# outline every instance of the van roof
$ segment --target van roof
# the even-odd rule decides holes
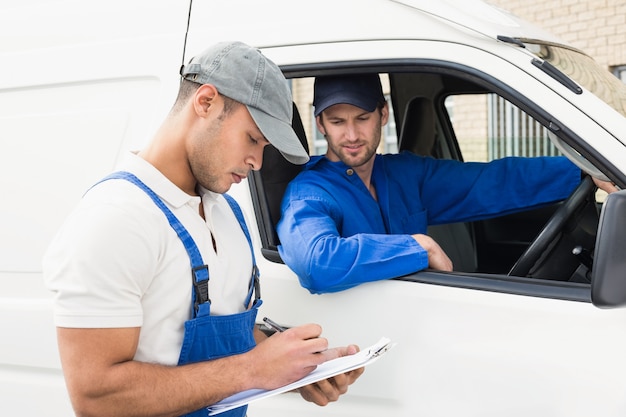
[[[227,35],[262,48],[266,47],[366,40],[411,39],[427,39],[466,43],[469,37],[497,39],[498,35],[525,40],[538,40],[561,44],[566,44],[551,34],[503,10],[479,0],[317,0],[313,2],[295,2],[291,0],[274,0],[270,3],[246,0],[230,0],[222,2],[194,2],[193,8],[206,8],[206,12],[214,16],[215,25],[211,27],[195,27],[191,21],[191,31],[208,32],[222,38]]]
[[[546,41],[563,44],[563,40],[559,39],[552,34],[516,16],[505,10],[479,0],[440,0],[436,1],[424,0],[391,0],[414,8],[467,28],[492,38],[496,38],[499,35],[520,39],[530,39]]]

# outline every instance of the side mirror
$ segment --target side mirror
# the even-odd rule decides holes
[[[603,205],[598,227],[591,280],[591,300],[594,305],[601,308],[617,307],[626,305],[626,189],[608,195]]]

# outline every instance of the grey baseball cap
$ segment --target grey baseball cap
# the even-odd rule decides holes
[[[234,41],[217,43],[191,59],[189,63],[181,67],[180,74],[186,79],[201,84],[213,84],[220,93],[245,105],[259,129],[269,142],[289,161],[295,164],[304,164],[309,160],[309,156],[291,126],[293,109],[292,96],[287,81],[278,66],[262,54],[259,50],[241,42]]]

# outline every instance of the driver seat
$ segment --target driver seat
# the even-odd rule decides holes
[[[407,103],[402,124],[399,141],[399,151],[408,151],[423,156],[441,158],[437,151],[436,141],[437,137],[436,119],[433,102],[425,97],[415,96]],[[427,234],[431,237],[441,246],[453,263],[454,270],[460,272],[477,272],[478,264],[472,223],[452,223],[450,224],[428,226]]]
[[[252,171],[248,178],[255,212],[260,213],[261,219],[257,219],[262,246],[262,252],[267,259],[276,262],[283,262],[276,248],[280,243],[276,230],[276,226],[281,216],[281,202],[288,183],[301,172],[304,166],[294,164],[286,160],[275,147],[269,145],[265,147],[262,168],[258,171]],[[294,102],[292,126],[304,149],[309,152],[307,136],[298,110]]]

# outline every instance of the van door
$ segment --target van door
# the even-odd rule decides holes
[[[429,270],[391,280],[366,283],[342,292],[318,295],[308,295],[268,243],[259,262],[265,286],[263,313],[288,325],[314,321],[320,323],[332,344],[357,343],[366,346],[384,335],[399,343],[381,362],[372,365],[331,410],[338,415],[387,415],[406,416],[493,415],[524,416],[528,415],[583,416],[591,413],[618,416],[625,411],[619,383],[625,370],[619,352],[626,348],[623,327],[626,309],[602,310],[592,305],[589,283],[509,276],[510,265],[490,244],[481,246],[495,271],[441,273]],[[471,144],[460,134],[476,135],[462,125],[461,101],[485,111],[479,118],[474,114],[467,121],[479,124],[488,120],[488,100],[494,98],[493,110],[510,105],[523,110],[546,129],[559,120],[563,136],[580,148],[582,144],[595,151],[595,162],[606,160],[602,145],[614,143],[615,152],[624,155],[625,148],[594,119],[586,115],[553,90],[573,99],[553,85],[548,88],[530,75],[533,67],[522,70],[486,52],[438,42],[390,42],[322,45],[278,48],[271,51],[283,65],[302,104],[299,108],[311,144],[315,135],[310,113],[312,76],[336,72],[376,72],[390,81],[387,91],[396,116],[397,138],[402,137],[403,112],[411,96],[428,97],[439,116],[432,129],[441,140],[429,146],[439,158],[470,159]],[[286,415],[299,399],[282,396],[251,405],[251,410],[260,415]],[[266,233],[272,219],[259,206],[262,201],[256,179],[250,184],[257,222]],[[307,56],[312,62],[288,65],[290,57]],[[526,244],[533,236],[501,250],[514,253],[514,246]],[[327,410],[310,409],[310,415],[321,415]],[[511,223],[505,221],[503,227],[514,236]],[[528,219],[535,221],[544,214],[532,213]],[[526,56],[518,63],[530,65],[531,58]],[[588,385],[593,379],[603,381],[597,387]],[[616,168],[611,176],[622,175]],[[500,97],[510,104],[498,103]],[[239,200],[247,204],[247,195]]]

